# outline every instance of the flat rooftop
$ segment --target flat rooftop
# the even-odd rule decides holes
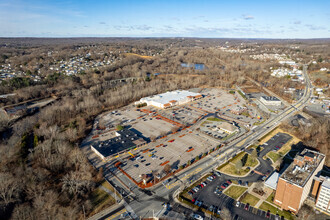
[[[110,155],[116,154],[125,150],[126,150],[145,144],[146,142],[145,140],[132,131],[127,129],[123,129],[125,130],[117,131],[117,136],[111,139],[104,141],[100,141],[94,144],[93,145],[94,148],[101,154],[105,157],[112,156]]]
[[[174,101],[172,100],[178,101],[187,99],[188,96],[192,96],[193,97],[197,96],[201,96],[201,94],[184,90],[174,90],[176,91],[171,91],[164,93],[148,97],[141,98],[140,101],[143,102],[148,102],[152,101],[163,104],[170,103],[170,101]]]
[[[263,99],[269,101],[280,101],[277,97],[271,96],[262,96]]]
[[[330,189],[330,181],[328,180],[327,180],[322,183],[322,187],[326,187],[326,188]]]
[[[318,152],[306,149],[304,151],[299,154],[295,156],[294,160],[282,174],[280,177],[281,178],[293,184],[303,187],[315,171],[325,156],[322,154]],[[306,160],[304,156],[309,157],[313,154],[313,161]],[[303,163],[300,166],[295,163],[296,160]]]

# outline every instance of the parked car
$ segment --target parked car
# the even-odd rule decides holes
[[[194,203],[194,205],[198,205],[199,203],[199,201],[197,199]]]
[[[242,181],[240,180],[238,180],[238,184],[241,185],[242,185]]]
[[[231,180],[227,180],[226,183],[231,184],[233,182]]]
[[[221,208],[218,208],[217,210],[217,214],[219,214],[220,216],[221,212]]]
[[[215,211],[214,210],[214,207],[215,206],[211,205],[208,210],[211,212]]]
[[[203,217],[197,214],[194,214],[192,215],[193,219],[199,220],[203,220]]]
[[[266,214],[266,218],[270,218],[270,210],[268,210]]]
[[[198,187],[194,187],[192,190],[197,193],[199,190],[199,188]]]
[[[244,208],[246,209],[244,210],[248,210],[250,205],[248,204],[250,203],[247,203]]]
[[[240,203],[238,200],[236,203],[236,207],[239,207]]]
[[[207,180],[211,182],[212,180],[213,182],[213,178],[210,176],[206,178],[208,179]]]
[[[219,188],[215,188],[217,189],[213,192],[218,195],[222,193],[222,192]]]

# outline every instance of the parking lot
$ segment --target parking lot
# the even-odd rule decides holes
[[[165,176],[169,166],[172,172],[200,159],[200,158],[224,142],[219,138],[226,135],[219,133],[219,136],[210,135],[200,131],[200,124],[208,117],[214,117],[218,114],[224,115],[223,113],[227,114],[231,107],[246,105],[245,100],[235,94],[231,94],[227,91],[216,89],[196,89],[204,96],[201,99],[167,109],[161,109],[151,106],[146,106],[141,108],[137,108],[132,104],[117,110],[101,114],[96,119],[89,139],[87,143],[90,145],[116,137],[116,131],[119,125],[129,129],[143,138],[148,142],[146,145],[121,153],[114,158],[117,161],[121,162],[124,173],[139,183],[142,179],[142,175],[155,176],[159,178]],[[237,124],[239,128],[239,134],[246,131],[245,126]],[[253,118],[246,117],[250,120],[258,120]],[[233,124],[233,121],[227,121]]]
[[[292,135],[291,137],[290,135],[285,133],[280,133],[280,132],[276,134],[265,143],[259,147],[264,147],[266,149],[264,153],[268,153],[270,151],[277,151],[282,148],[282,146],[286,144],[288,141],[292,139]]]
[[[131,152],[135,157],[126,154],[121,156],[117,159],[126,164],[123,168],[134,180],[139,180],[141,174],[159,173],[160,176],[164,175],[163,171],[166,165],[170,165],[172,170],[178,169],[181,165],[185,165],[189,162],[195,160],[197,156],[201,157],[204,153],[217,146],[218,142],[212,138],[202,137],[198,132],[186,130],[163,139],[159,139],[154,142],[148,144],[148,145],[137,150],[132,150]]]
[[[208,210],[211,206],[216,207],[215,210],[221,210],[225,207],[229,209],[233,214],[234,219],[263,219],[267,218],[267,212],[247,205],[243,203],[238,203],[232,198],[223,193],[224,189],[221,187],[229,180],[233,180],[233,178],[222,173],[220,177],[213,175],[216,177],[212,181],[206,180],[204,181],[207,185],[203,187],[197,187],[199,188],[198,192],[194,193],[192,196],[192,201],[198,204],[198,202],[202,202],[201,208],[202,207]],[[256,181],[262,177],[254,173],[251,177],[240,178],[241,182],[240,183],[244,186],[246,186],[246,182],[249,183]],[[275,215],[269,213],[269,219],[275,220]],[[233,185],[237,185],[233,183],[227,184],[226,189]],[[250,180],[250,182],[246,180]]]

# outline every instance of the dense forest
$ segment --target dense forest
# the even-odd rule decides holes
[[[88,195],[102,180],[102,174],[91,166],[79,148],[81,141],[90,131],[94,118],[102,112],[124,106],[143,97],[171,90],[201,87],[212,87],[233,88],[235,84],[245,84],[249,77],[260,82],[268,82],[271,89],[284,96],[280,88],[291,86],[291,81],[271,77],[264,72],[272,66],[278,65],[275,61],[263,62],[249,59],[248,54],[226,53],[218,49],[228,41],[231,46],[240,45],[243,41],[249,48],[256,44],[253,40],[249,41],[223,39],[219,40],[209,39],[198,40],[194,39],[94,39],[0,39],[0,64],[10,63],[22,71],[40,75],[41,81],[35,82],[26,77],[20,77],[4,82],[0,85],[0,94],[15,93],[15,95],[1,100],[1,107],[37,98],[57,97],[53,103],[41,109],[36,114],[28,115],[14,121],[1,114],[0,127],[1,136],[0,153],[0,215],[15,219],[76,219],[83,216],[83,210],[88,214],[93,209]],[[51,70],[50,66],[59,61],[82,55],[91,54],[83,59],[98,61],[111,57],[113,62],[109,65],[88,69],[75,75],[68,76],[58,71]],[[304,134],[303,139],[308,145],[318,147],[327,154],[329,139],[324,140],[324,136],[329,137],[329,121],[314,120],[310,128],[298,127],[297,135]],[[287,41],[260,42],[260,50],[275,47],[284,52],[293,53],[292,49],[286,47]],[[329,57],[320,44],[317,50],[311,49],[311,45],[315,48],[314,42],[305,41],[303,46],[305,51],[302,59],[314,50],[325,57]],[[182,63],[203,63],[206,68],[202,70],[180,67]],[[127,52],[151,57],[147,58],[139,56],[126,56]],[[134,78],[129,81],[115,81],[115,79]],[[53,55],[48,55],[51,50]]]

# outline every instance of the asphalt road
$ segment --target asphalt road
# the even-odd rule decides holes
[[[136,188],[132,189],[131,197],[136,198],[132,201],[128,201],[125,204],[125,208],[131,210],[135,216],[144,217],[148,217],[152,216],[152,213],[157,213],[162,214],[163,206],[161,205],[165,202],[171,202],[172,206],[175,205],[173,199],[173,194],[187,186],[192,178],[196,179],[209,172],[226,159],[212,156],[208,156],[193,165],[177,174],[175,178],[168,184],[172,184],[172,187],[168,188],[161,184],[159,184],[150,189],[149,193],[143,192]],[[306,71],[306,66],[305,64],[303,70],[306,81],[306,85],[303,97],[299,101],[285,109],[282,113],[278,114],[276,118],[272,118],[252,131],[249,132],[244,136],[229,144],[220,150],[218,154],[226,155],[226,151],[233,148],[233,151],[225,157],[227,159],[243,150],[256,140],[262,137],[276,127],[281,122],[290,116],[296,111],[302,109],[309,100],[311,96],[311,84]],[[249,214],[243,211],[246,210],[235,207],[232,207],[233,212],[239,216],[244,216],[245,220]],[[253,219],[259,219],[258,215],[250,217]],[[127,184],[134,185],[128,179],[126,183]],[[185,177],[190,175],[193,171],[195,173],[189,178]],[[176,213],[174,209],[170,212]],[[261,167],[267,166],[265,163]],[[120,218],[111,218],[115,220]],[[173,183],[173,181],[179,183]]]

